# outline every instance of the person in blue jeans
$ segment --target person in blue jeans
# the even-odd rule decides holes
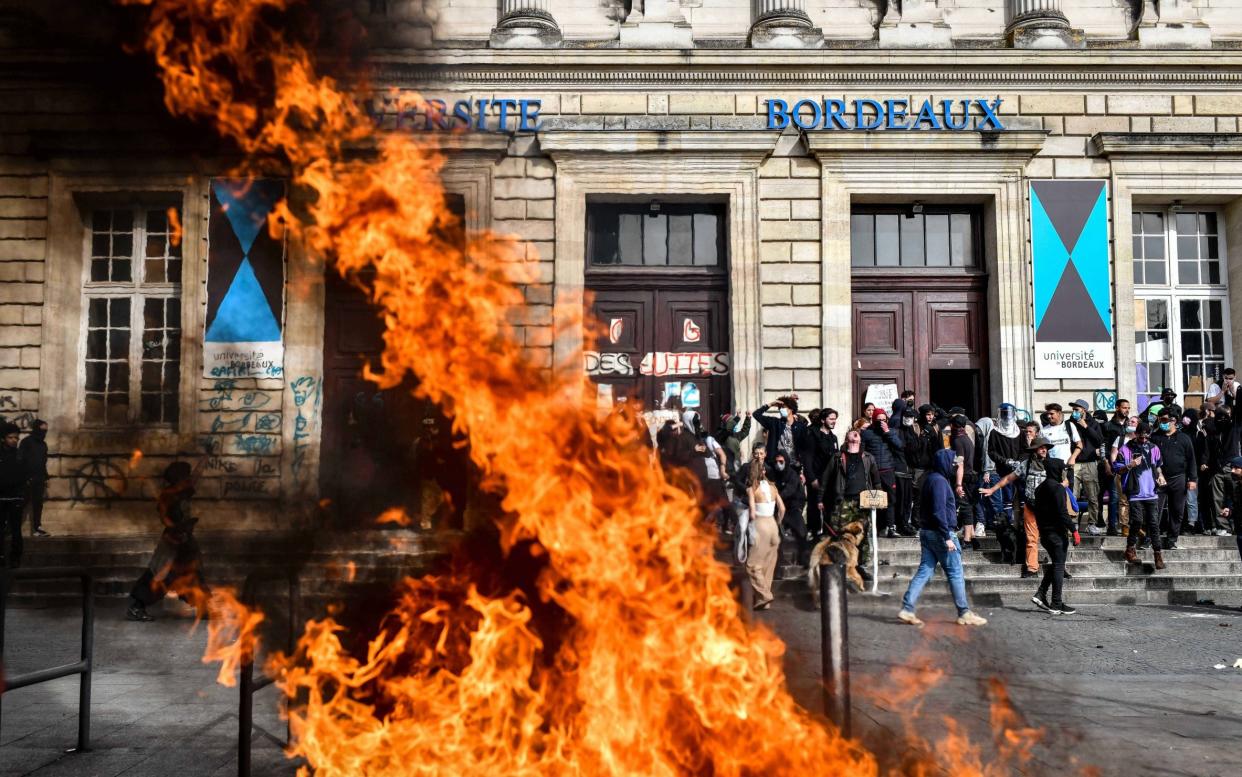
[[[942,449],[935,452],[932,469],[925,478],[920,496],[920,531],[921,559],[919,567],[906,590],[898,620],[918,627],[924,624],[914,613],[918,598],[938,565],[944,569],[958,611],[957,624],[975,626],[987,624],[987,620],[973,613],[967,601],[960,546],[956,535],[957,519],[957,502],[951,482],[956,482],[955,455],[952,450]]]

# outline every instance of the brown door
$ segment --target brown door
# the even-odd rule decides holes
[[[602,402],[636,399],[645,409],[678,408],[697,410],[708,430],[714,430],[720,415],[730,410],[730,369],[726,292],[716,289],[655,288],[603,288],[592,290],[595,301],[590,311],[602,328],[587,356],[587,368],[599,389]]]
[[[899,389],[913,389],[918,403],[933,402],[947,408],[961,405],[973,419],[987,411],[986,275],[976,274],[931,275],[910,273],[881,275],[855,272],[852,280],[855,395],[853,413],[860,414],[867,386],[878,383],[896,383]]]
[[[383,350],[383,325],[377,308],[357,285],[344,280],[329,268],[325,278],[325,322],[323,364],[324,372],[320,488],[328,510],[342,527],[373,528],[378,515],[392,506],[404,509],[417,521],[427,519],[438,525],[461,528],[471,475],[468,455],[452,436],[451,423],[433,403],[413,397],[416,382],[409,377],[399,386],[383,390],[361,376],[365,364],[378,371]],[[464,201],[450,197],[449,204],[459,216],[464,212]]]

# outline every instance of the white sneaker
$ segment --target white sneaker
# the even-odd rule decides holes
[[[1093,524],[1087,527],[1087,531],[1088,535],[1097,536],[1103,533],[1104,530],[1097,526]]]
[[[956,622],[960,625],[971,626],[979,626],[986,625],[988,620],[977,615],[971,611],[967,611],[958,617]]]
[[[1220,528],[1215,531],[1215,536],[1223,537],[1227,536],[1231,536],[1231,532],[1223,528]]]
[[[981,523],[976,523],[974,527],[974,536],[977,538],[982,538],[986,536],[986,529],[985,524]]]
[[[902,622],[911,625],[923,627],[924,623],[914,613],[903,609],[898,614],[898,619]]]

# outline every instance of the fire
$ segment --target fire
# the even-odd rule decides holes
[[[463,572],[403,582],[399,601],[364,647],[350,646],[347,630],[331,618],[309,623],[294,652],[276,665],[295,738],[289,754],[304,757],[318,775],[797,774],[876,775],[874,757],[800,709],[784,688],[781,643],[769,631],[743,624],[725,567],[713,560],[712,538],[697,525],[693,498],[663,479],[621,414],[598,420],[576,358],[566,370],[531,360],[514,328],[524,320],[520,282],[534,276],[522,247],[490,235],[474,236],[464,251],[450,236],[454,222],[438,177],[443,159],[435,149],[408,136],[380,135],[350,92],[316,70],[309,52],[286,35],[278,17],[291,0],[122,0],[151,7],[147,48],[156,60],[172,113],[208,121],[250,157],[250,172],[289,175],[295,200],[278,214],[293,239],[352,279],[367,267],[375,272],[367,290],[384,312],[386,348],[377,382],[391,387],[412,371],[423,395],[440,404],[470,441],[470,455],[503,500],[499,525],[503,554],[522,554],[539,572],[525,589]],[[211,659],[220,660],[222,682],[249,655],[261,616],[222,594],[213,609]],[[557,326],[585,326],[577,315]]]
[[[132,471],[140,464],[143,458],[143,454],[140,449],[134,448],[128,461],[128,469]]]

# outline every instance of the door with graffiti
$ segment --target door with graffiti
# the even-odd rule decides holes
[[[592,343],[587,344],[584,367],[595,383],[600,408],[625,400],[637,400],[646,409],[696,409],[709,430],[714,430],[721,414],[731,410],[731,380],[725,238],[726,205],[715,203],[664,204],[646,200],[641,203],[588,203],[587,269],[588,313],[599,325]]]
[[[462,528],[473,475],[464,441],[452,433],[451,422],[432,402],[412,396],[417,383],[409,377],[399,386],[383,390],[361,376],[364,364],[379,372],[383,343],[383,325],[377,310],[358,285],[329,272],[325,279],[325,304],[323,420],[320,490],[329,511],[342,528],[372,528],[378,515],[393,507],[404,509],[419,527]],[[465,209],[460,198],[449,199],[459,214]]]

